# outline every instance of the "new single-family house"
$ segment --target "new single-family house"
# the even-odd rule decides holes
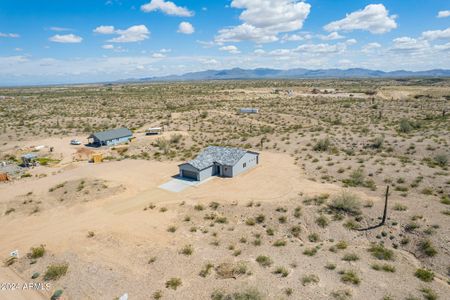
[[[198,181],[202,181],[212,176],[229,177],[233,177],[241,173],[258,165],[259,161],[259,153],[236,148],[227,147],[209,146],[202,151],[195,159],[179,165],[179,173],[180,177],[186,178]]]

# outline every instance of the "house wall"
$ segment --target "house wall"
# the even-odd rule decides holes
[[[111,146],[124,143],[129,142],[129,141],[131,137],[131,136],[127,137],[124,137],[120,138],[107,141],[106,140],[107,146]]]
[[[212,166],[210,167],[200,171],[199,174],[199,181],[202,181],[214,175],[215,175],[214,170],[214,166]]]
[[[232,175],[229,177],[233,177],[256,166],[257,166],[259,158],[257,154],[249,153],[247,153],[233,166],[232,171]],[[245,163],[245,168],[244,166]]]

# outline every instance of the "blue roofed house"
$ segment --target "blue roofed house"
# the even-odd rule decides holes
[[[89,143],[93,145],[98,147],[105,146],[111,146],[123,143],[129,142],[133,138],[133,134],[129,129],[125,128],[120,128],[101,132],[97,132],[92,134],[88,137]]]
[[[179,173],[180,177],[198,181],[202,181],[212,176],[229,177],[233,177],[241,173],[258,165],[259,161],[259,153],[236,148],[212,146],[209,146],[202,151],[195,159],[179,165]]]

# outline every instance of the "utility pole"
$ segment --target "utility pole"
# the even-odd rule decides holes
[[[384,225],[386,220],[387,214],[388,201],[389,191],[389,185],[388,185],[386,190],[385,199],[385,203],[383,215],[381,224],[379,225]]]

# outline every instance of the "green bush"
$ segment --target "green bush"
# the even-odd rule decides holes
[[[418,268],[420,269],[417,269],[414,275],[421,280],[425,282],[429,282],[433,281],[434,277],[434,273],[430,270],[424,269]]]
[[[165,284],[166,288],[170,288],[174,290],[175,290],[180,286],[182,285],[182,282],[180,278],[170,278]]]
[[[47,267],[46,273],[44,275],[44,280],[48,281],[49,280],[56,280],[63,276],[67,273],[68,268],[68,264],[54,264],[56,265],[51,265]]]
[[[328,150],[331,144],[330,140],[327,138],[319,140],[314,146],[313,149],[315,151],[323,152]]]
[[[256,263],[257,261],[259,265],[263,267],[267,267],[271,266],[273,262],[271,258],[267,256],[261,255],[256,258]]]
[[[357,215],[361,214],[361,204],[359,198],[355,195],[347,191],[343,191],[340,195],[336,196],[328,205],[328,208],[333,211],[337,213],[344,213],[352,215]]]
[[[388,249],[386,249],[383,245],[377,244],[373,244],[368,250],[374,257],[380,260],[393,260],[394,258],[394,253],[392,250]]]
[[[44,245],[39,245],[41,246],[35,247],[30,248],[30,253],[28,255],[29,258],[36,259],[44,256],[46,250],[45,249]]]

